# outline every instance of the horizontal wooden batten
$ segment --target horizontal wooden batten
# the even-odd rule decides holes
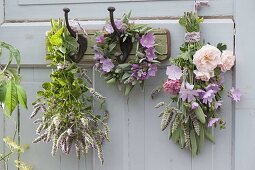
[[[169,30],[165,29],[154,29],[152,32],[154,33],[156,41],[155,41],[157,45],[155,48],[158,53],[157,58],[161,61],[167,60],[170,56],[171,50],[170,44],[171,46],[170,34]],[[99,32],[95,30],[88,30],[88,47],[86,52],[82,60],[81,59],[81,63],[93,63],[94,61],[94,54],[93,47],[95,43],[96,45],[96,37],[95,32]],[[130,54],[129,59],[131,59],[135,58],[136,53],[135,49],[136,50],[137,43],[134,43],[133,46],[132,50]]]

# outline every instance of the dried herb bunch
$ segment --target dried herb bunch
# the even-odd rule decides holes
[[[40,110],[42,113],[42,118],[36,120],[33,122],[39,125],[36,132],[39,136],[32,143],[37,143],[41,141],[46,142],[52,141],[52,155],[55,155],[58,149],[67,154],[69,154],[71,149],[75,148],[78,159],[82,154],[86,154],[92,148],[97,150],[99,159],[103,164],[103,159],[102,146],[105,140],[109,140],[108,134],[109,130],[107,123],[108,117],[107,111],[103,111],[102,106],[105,101],[105,97],[104,97],[92,88],[88,86],[92,82],[86,74],[86,70],[81,68],[68,57],[72,53],[77,52],[78,46],[75,38],[71,37],[62,20],[52,20],[51,23],[52,27],[51,31],[47,32],[47,38],[46,42],[47,48],[47,54],[46,59],[51,61],[49,65],[55,68],[50,75],[51,81],[43,83],[43,90],[37,92],[38,94],[38,99],[33,104],[34,109],[31,115],[33,119]],[[96,114],[93,107],[94,98],[95,100],[100,103],[100,110],[105,114]]]

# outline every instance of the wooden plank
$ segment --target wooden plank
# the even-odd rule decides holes
[[[32,142],[37,136],[35,133],[37,125],[33,124],[34,120],[28,119],[33,109],[31,103],[36,99],[36,93],[41,87],[42,82],[49,80],[48,74],[52,71],[48,69],[40,69],[26,68],[21,69],[22,83],[23,87],[26,89],[28,98],[28,110],[21,108],[21,144],[29,144],[30,148],[26,151],[24,155],[22,155],[22,160],[31,164],[35,170],[41,170],[49,169],[60,170],[60,156],[58,151],[55,157],[51,157],[51,150],[52,142],[46,143],[40,142],[42,143],[32,144]],[[39,112],[38,118],[41,116]]]
[[[237,58],[236,65],[236,86],[241,90],[242,94],[242,100],[236,104],[235,111],[235,136],[234,141],[235,147],[232,154],[235,154],[234,164],[235,166],[235,170],[243,169],[248,170],[254,170],[255,152],[253,152],[255,137],[254,131],[255,127],[254,120],[255,122],[255,97],[253,94],[255,93],[255,89],[254,68],[254,57],[253,52],[254,46],[254,42],[255,34],[254,36],[255,22],[250,22],[250,18],[255,17],[255,11],[253,10],[255,5],[255,1],[251,0],[244,1],[240,0],[235,0],[235,16],[234,16],[236,24],[236,54]]]
[[[81,3],[76,3],[67,4],[63,3],[59,4],[37,5],[19,5],[17,1],[6,1],[6,20],[42,20],[49,19],[52,17],[63,17],[62,7],[63,8],[67,6],[70,7],[72,11],[71,15],[75,18],[90,20],[97,19],[103,19],[109,16],[107,9],[108,6],[113,5],[113,3],[89,3],[81,5]],[[170,0],[166,1],[155,1],[131,2],[129,1],[114,3],[114,5],[116,8],[116,16],[121,17],[123,13],[132,10],[133,14],[132,17],[161,17],[172,16],[170,17],[182,16],[184,11],[188,11],[193,10],[193,1],[189,0],[182,1],[178,0]],[[214,0],[210,2],[210,7],[201,9],[199,14],[206,16],[231,16],[233,13],[233,0]],[[35,2],[41,2],[39,1],[32,1]],[[50,1],[54,3],[56,1]]]
[[[94,84],[94,88],[103,95],[107,97],[106,106],[110,114],[109,124],[110,128],[110,142],[106,142],[103,148],[105,161],[103,166],[101,166],[99,161],[97,157],[97,153],[94,151],[94,164],[92,170],[129,170],[128,165],[128,123],[127,104],[126,102],[127,100],[119,90],[114,85],[110,86],[106,85],[106,84],[102,77],[101,78],[99,74],[96,70],[93,75]]]
[[[192,170],[191,163],[191,157],[189,152],[180,149],[178,145],[174,144],[168,137],[168,130],[161,132],[160,126],[161,118],[158,117],[158,113],[160,113],[160,109],[155,109],[154,107],[158,102],[165,101],[165,102],[169,101],[169,96],[163,93],[158,97],[152,100],[150,96],[152,90],[156,87],[160,85],[167,77],[165,74],[165,69],[160,69],[157,74],[157,76],[150,79],[145,83],[145,93],[144,91],[145,97],[145,144],[144,142],[145,150],[145,170],[153,170],[157,169],[162,170]]]
[[[4,0],[0,0],[0,24],[4,22],[4,9],[5,11],[4,6]]]

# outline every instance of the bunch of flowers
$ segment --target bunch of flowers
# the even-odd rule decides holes
[[[203,146],[205,137],[214,142],[214,139],[211,132],[212,127],[220,126],[220,128],[225,128],[225,123],[220,113],[220,109],[223,103],[222,98],[222,93],[225,91],[224,86],[224,74],[234,66],[235,58],[232,51],[226,50],[227,46],[220,43],[215,47],[208,44],[205,45],[200,42],[200,29],[199,25],[204,19],[199,17],[194,13],[185,13],[184,17],[181,18],[179,22],[186,30],[185,39],[185,43],[180,47],[181,52],[179,56],[172,60],[172,65],[168,66],[166,72],[168,78],[161,87],[165,93],[171,96],[171,102],[169,103],[160,102],[155,108],[165,107],[160,115],[162,117],[161,128],[164,131],[169,125],[170,129],[170,137],[174,142],[179,144],[181,148],[185,148],[191,151],[193,156],[198,154]],[[228,92],[228,96],[232,98],[236,102],[240,100],[241,93],[238,89],[233,88]],[[160,90],[157,89],[155,92]]]
[[[115,35],[114,30],[112,26],[108,20],[102,32],[100,32],[96,39],[96,45],[94,46],[95,56],[95,66],[98,71],[104,76],[106,81],[108,84],[117,83],[121,90],[124,86],[125,91],[125,95],[128,95],[129,93],[136,84],[140,84],[142,88],[145,80],[155,75],[157,71],[157,63],[160,63],[157,59],[157,52],[155,48],[156,47],[155,36],[152,31],[152,28],[145,25],[136,24],[129,22],[130,12],[128,15],[124,14],[121,20],[115,20],[115,24],[118,30],[119,30],[124,42],[128,37],[132,37],[132,41],[136,49],[134,50],[135,56],[130,57],[126,63],[119,63],[117,58],[122,56],[119,44],[122,39]]]
[[[108,134],[109,130],[107,123],[108,115],[107,111],[102,111],[106,114],[96,114],[93,107],[94,98],[102,104],[105,102],[105,98],[88,85],[91,85],[91,81],[87,75],[85,69],[79,68],[75,62],[74,64],[68,56],[72,53],[76,53],[78,46],[76,39],[71,36],[68,31],[62,20],[51,20],[52,27],[51,31],[47,32],[47,38],[46,42],[47,48],[47,60],[51,60],[50,65],[55,68],[50,75],[51,81],[43,83],[43,90],[37,92],[38,98],[33,104],[34,110],[31,115],[33,119],[41,110],[42,114],[42,117],[35,120],[34,123],[39,124],[36,132],[39,136],[32,143],[37,143],[41,141],[46,142],[52,141],[52,155],[55,155],[58,149],[67,154],[69,154],[71,149],[75,148],[77,156],[79,159],[81,154],[86,154],[92,148],[97,150],[99,159],[103,162],[102,146],[105,140],[109,140]]]

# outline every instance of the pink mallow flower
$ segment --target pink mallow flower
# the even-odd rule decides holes
[[[181,83],[180,80],[169,80],[171,79],[167,80],[163,85],[163,88],[165,92],[170,93],[174,95],[179,93],[181,87]]]
[[[140,42],[143,47],[150,48],[154,47],[155,43],[155,37],[153,33],[151,32],[148,33],[142,36],[142,39],[141,37]]]
[[[96,42],[101,44],[104,43],[105,39],[104,35],[102,35],[104,34],[100,35],[97,37],[96,38]]]

